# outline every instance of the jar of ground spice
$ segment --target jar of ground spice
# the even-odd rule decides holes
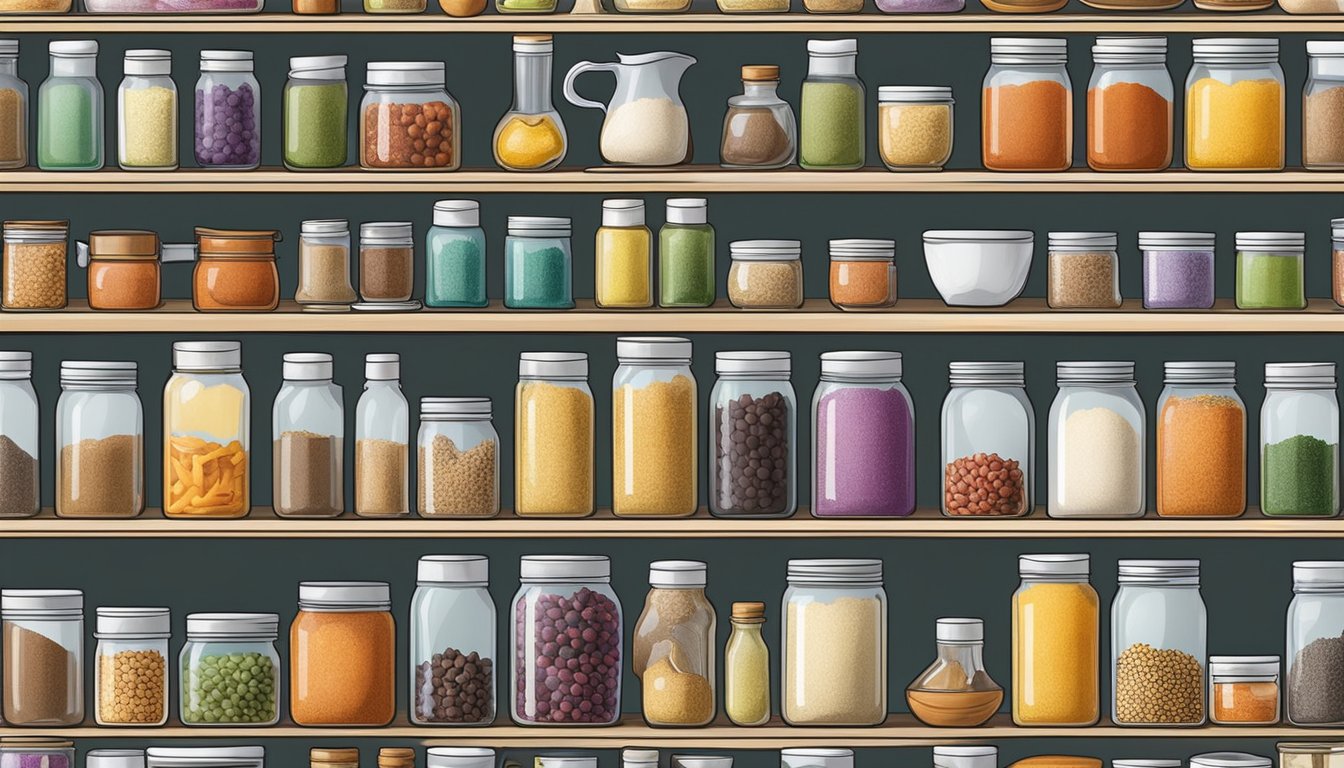
[[[799,164],[803,169],[837,170],[857,169],[863,166],[866,155],[865,128],[865,89],[856,72],[857,39],[809,40],[807,45],[809,57],[808,73],[802,87],[800,103]],[[828,6],[827,12],[859,12],[863,0],[816,0]]]
[[[1193,64],[1186,81],[1186,121],[1185,166],[1192,170],[1225,170],[1230,171],[1283,170],[1285,159],[1285,85],[1283,72],[1278,62],[1279,42],[1276,38],[1213,38],[1193,40]],[[1268,7],[1268,0],[1256,7]]]
[[[19,77],[17,66],[19,51],[19,41],[15,39],[0,40],[0,169],[23,168],[28,162],[29,89],[26,82]]]
[[[0,305],[9,310],[44,310],[65,308],[67,301],[66,279],[69,220],[31,221],[12,220],[3,222],[3,299]]]
[[[358,516],[383,518],[407,516],[410,512],[408,463],[409,459],[409,406],[401,388],[399,355],[391,353],[374,353],[365,356],[365,385],[357,405],[355,420],[355,512]]]
[[[706,307],[714,304],[717,294],[715,264],[715,230],[707,221],[707,200],[700,198],[674,198],[666,200],[665,225],[660,229],[658,250],[660,307]]]
[[[55,474],[56,498],[55,511],[58,516],[76,518],[134,518],[145,509],[143,432],[144,421],[141,403],[136,390],[138,365],[134,362],[65,361],[61,363],[60,381],[62,392],[56,407],[57,448]]]
[[[1210,722],[1220,725],[1273,725],[1279,721],[1280,676],[1280,657],[1276,656],[1213,656],[1209,657],[1210,697]]]
[[[360,225],[360,271],[359,288],[361,301],[368,303],[400,303],[409,301],[414,290],[414,247],[413,224],[409,222],[367,222]]]
[[[1339,513],[1339,407],[1336,392],[1336,368],[1334,363],[1268,363],[1265,367],[1266,396],[1260,411],[1260,504],[1262,513],[1269,516],[1333,517]]]
[[[1236,304],[1239,309],[1299,310],[1306,308],[1304,270],[1305,234],[1300,232],[1237,232],[1236,237]]]
[[[508,220],[508,233],[505,244],[504,274],[505,278],[504,305],[512,309],[566,309],[575,307],[572,290],[571,219],[562,217],[510,216]]]
[[[1143,260],[1144,308],[1149,309],[1210,309],[1215,301],[1215,235],[1211,233],[1187,232],[1139,232],[1138,244]]]
[[[1067,68],[1067,40],[1060,38],[991,38],[991,65],[983,81],[982,122],[982,159],[986,169],[1005,171],[1064,171],[1072,165],[1072,90]]]
[[[295,295],[295,302],[305,305],[332,306],[349,305],[357,299],[351,283],[351,242],[348,221],[342,220],[309,220],[301,223],[299,247],[299,285]]]
[[[289,75],[283,90],[283,159],[285,167],[291,170],[334,168],[344,166],[347,156],[348,94],[346,80],[347,57],[343,55],[294,57],[289,60]]]
[[[34,517],[40,510],[40,473],[39,469],[40,417],[39,401],[32,384],[32,353],[24,351],[0,351],[0,518]]]
[[[713,720],[716,710],[716,614],[713,606],[705,595],[707,564],[696,561],[672,560],[651,562],[649,569],[649,589],[642,612],[635,625],[632,642],[632,670],[641,681],[643,718],[651,726],[703,726]]]
[[[1058,392],[1049,412],[1049,460],[1047,508],[1050,517],[1099,518],[1140,518],[1145,512],[1145,477],[1146,413],[1135,386],[1134,363],[1117,361],[1061,361],[1057,363]]]
[[[1092,48],[1094,66],[1087,92],[1087,161],[1090,168],[1099,171],[1155,171],[1167,169],[1173,156],[1173,113],[1174,87],[1166,65],[1167,40],[1163,37],[1099,37]]]
[[[944,466],[942,512],[949,516],[1023,516],[1031,513],[1034,500],[1034,440],[1035,414],[1025,390],[1024,364],[1020,362],[953,362],[949,364],[950,389],[942,405],[942,456]]]
[[[743,167],[764,169],[785,167],[794,161],[796,153],[796,121],[791,106],[778,96],[779,67],[774,65],[742,66],[743,94],[730,97],[724,123],[720,154],[721,163],[726,167]]]
[[[121,608],[99,607],[97,613],[94,682],[95,719],[98,725],[123,725],[160,726],[167,721],[168,683],[168,643],[171,632],[170,613],[168,608]]]
[[[1198,726],[1206,722],[1206,674],[1207,614],[1199,589],[1199,560],[1122,560],[1118,562],[1119,587],[1112,605],[1112,720],[1118,725]]]
[[[290,629],[290,714],[298,725],[385,726],[396,714],[395,691],[396,631],[391,612],[390,585],[382,582],[304,582],[299,585],[299,609]]]
[[[413,723],[424,725],[490,725],[496,716],[494,696],[497,654],[495,605],[489,593],[489,561],[484,555],[429,555],[419,558],[417,569],[417,585],[410,608],[410,718]]]
[[[612,431],[613,463],[612,510],[616,516],[644,517],[688,517],[698,510],[698,387],[691,368],[692,341],[677,337],[617,337],[618,366],[612,380]]]
[[[588,355],[580,352],[522,352],[519,359],[519,379],[515,394],[515,513],[521,517],[586,517],[594,512],[594,397],[588,383]]]
[[[362,168],[380,170],[428,170],[451,171],[460,167],[460,114],[458,104],[445,88],[445,65],[441,62],[369,62],[367,66],[365,95],[361,104],[360,134],[360,163]]]
[[[91,309],[128,311],[154,309],[161,304],[161,263],[196,261],[196,244],[161,244],[155,232],[140,230],[105,230],[91,232],[87,245],[77,242],[77,264],[88,269],[87,284],[88,303]]]
[[[1303,133],[1303,166],[1308,169],[1335,169],[1344,166],[1344,44],[1339,41],[1308,41],[1307,48],[1309,67],[1309,74],[1302,97]],[[1339,13],[1338,4],[1331,0],[1331,13]],[[0,103],[3,103],[3,91],[0,91]]]
[[[3,714],[6,724],[17,726],[77,726],[84,720],[83,669],[83,593],[77,590],[51,589],[6,589],[0,592],[0,619],[3,625],[3,642],[0,651],[5,659],[5,673],[3,677]]]
[[[1332,247],[1332,297],[1337,305],[1344,307],[1344,218],[1331,219]]]
[[[1246,511],[1247,420],[1245,407],[1236,389],[1236,367],[1234,362],[1200,362],[1165,362],[1165,386],[1157,402],[1156,437],[1156,512],[1160,516],[1238,517]]]
[[[339,517],[344,511],[343,440],[345,421],[341,386],[333,383],[333,359],[329,353],[289,353],[283,357],[283,383],[275,399],[272,412],[273,454],[273,502],[276,514],[282,517]]]
[[[280,658],[275,647],[278,631],[279,615],[263,613],[197,613],[186,617],[186,641],[179,656],[180,682],[180,720],[186,726],[228,726],[271,725],[278,722],[280,683]]]
[[[1338,681],[1338,670],[1344,661],[1344,561],[1298,561],[1293,563],[1293,597],[1287,611],[1287,637],[1285,719],[1296,726],[1334,726],[1344,721],[1344,691]]]
[[[950,158],[953,146],[953,105],[952,88],[945,86],[882,86],[878,88],[879,98],[878,122],[879,152],[884,165],[890,170],[940,170]]]
[[[895,305],[897,298],[897,276],[895,264],[895,242],[891,240],[842,239],[829,241],[830,264],[829,285],[829,298],[836,307],[846,310],[886,308]]]
[[[1051,232],[1048,236],[1048,305],[1055,309],[1116,309],[1122,304],[1119,289],[1117,235],[1112,232]]]
[[[801,242],[796,240],[747,240],[730,243],[731,261],[727,284],[728,297],[734,306],[745,309],[785,309],[801,307],[804,298],[801,253]]]
[[[1089,582],[1090,560],[1089,554],[1020,554],[1018,564],[1020,583],[1012,598],[1012,719],[1018,726],[1092,726],[1099,718],[1100,621],[1098,595]]]
[[[271,311],[279,304],[279,279],[274,243],[281,239],[278,230],[225,230],[196,227],[195,232],[198,245],[198,256],[193,275],[193,306],[199,311]]]
[[[493,425],[491,399],[482,397],[426,397],[421,399],[421,421],[417,438],[418,512],[421,517],[493,517],[499,514],[499,437]]]
[[[798,424],[796,394],[790,382],[791,356],[787,351],[734,351],[716,353],[715,366],[718,377],[709,397],[710,447],[708,489],[710,512],[719,517],[791,517],[796,510],[796,436]]]

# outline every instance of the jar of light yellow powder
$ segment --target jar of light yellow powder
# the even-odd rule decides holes
[[[1094,724],[1099,718],[1099,612],[1097,595],[1088,580],[1090,563],[1088,554],[1047,554],[1019,556],[1020,585],[1013,597],[1013,721],[1020,726],[1085,726]]]
[[[524,352],[520,356],[515,408],[515,512],[521,517],[585,517],[594,511],[594,398],[587,382],[588,356],[579,352]]]
[[[613,378],[613,471],[612,510],[618,516],[643,517],[681,517],[693,515],[697,509],[697,386],[690,366],[692,347],[690,340],[676,337],[622,337],[617,340],[618,367]]]
[[[651,231],[645,226],[644,205],[643,200],[614,200],[603,201],[602,226],[597,230],[595,246],[595,300],[598,307],[644,308],[652,306],[652,276]]]

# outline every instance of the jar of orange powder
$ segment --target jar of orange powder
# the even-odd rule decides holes
[[[829,296],[834,306],[845,310],[882,308],[894,305],[897,298],[897,284],[895,262],[895,242],[891,240],[842,239],[829,242],[830,263]]]
[[[299,610],[290,629],[290,712],[295,723],[307,726],[384,726],[391,722],[395,714],[395,624],[390,611],[390,585],[383,582],[306,582],[299,584]]]
[[[1099,37],[1092,48],[1094,65],[1087,93],[1087,161],[1090,168],[1100,171],[1155,171],[1167,169],[1173,156],[1173,112],[1174,86],[1166,65],[1167,40],[1163,37]]]
[[[1008,171],[1064,171],[1072,165],[1072,87],[1067,71],[1067,40],[1060,38],[991,38],[991,66],[983,80],[982,131],[982,160],[986,169]]]
[[[198,227],[195,231],[198,243],[199,254],[193,277],[193,304],[198,311],[271,311],[279,304],[279,280],[274,243],[281,238],[277,230],[222,230]]]

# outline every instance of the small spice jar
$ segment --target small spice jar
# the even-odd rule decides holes
[[[568,140],[563,121],[552,103],[553,35],[514,35],[512,46],[514,55],[514,93],[511,108],[500,119],[494,131],[492,144],[495,162],[506,170],[533,172],[547,171],[559,165],[567,152]]]
[[[395,717],[396,642],[395,623],[390,612],[390,585],[382,582],[304,582],[299,585],[299,609],[290,629],[290,714],[298,725],[385,726]]]
[[[1279,656],[1211,656],[1209,660],[1210,694],[1211,707],[1210,721],[1219,725],[1272,725],[1279,721],[1279,680],[1280,660]]]
[[[77,243],[77,264],[87,268],[87,292],[89,307],[96,310],[148,310],[161,305],[161,263],[194,261],[196,257],[196,244],[161,244],[156,233],[142,230],[103,230],[90,232],[88,244]]]
[[[647,723],[654,726],[703,726],[713,720],[716,709],[715,677],[716,614],[713,606],[705,595],[707,564],[697,561],[670,560],[652,562],[649,567],[649,586],[643,610],[635,624],[632,645],[632,670],[641,681],[643,696],[641,711]]]
[[[1165,362],[1165,386],[1157,401],[1156,496],[1156,513],[1164,517],[1239,517],[1247,507],[1246,447],[1246,409],[1236,389],[1236,366],[1234,362],[1200,362]]]
[[[168,608],[121,608],[99,607],[97,613],[94,680],[95,696],[95,720],[99,726],[122,725],[160,726],[166,722],[168,713],[168,643],[171,633],[170,613]]]
[[[728,278],[727,292],[730,300],[735,307],[746,309],[779,309],[800,307],[803,302],[801,242],[796,240],[750,240],[730,242],[731,263]]]
[[[1304,272],[1305,233],[1299,232],[1237,232],[1236,237],[1236,305],[1238,309],[1259,309],[1300,310],[1306,307]]]
[[[688,517],[698,511],[697,430],[698,386],[691,368],[692,341],[677,337],[618,337],[616,347],[618,366],[612,379],[612,512],[619,517]]]
[[[327,749],[313,748],[310,751],[310,768],[359,768],[359,748],[331,748]]]
[[[466,517],[485,518],[497,516],[500,510],[499,491],[499,437],[493,425],[491,399],[483,397],[423,397],[420,402],[421,421],[418,434],[418,511],[421,518]]]
[[[1336,392],[1336,368],[1334,363],[1268,363],[1265,367],[1266,396],[1260,411],[1260,504],[1262,513],[1268,516],[1333,517],[1340,512],[1339,475],[1339,407]],[[1344,723],[1344,707],[1342,703],[1339,721]]]
[[[707,200],[700,198],[674,198],[666,200],[665,225],[660,229],[658,250],[660,307],[708,307],[714,303],[717,295],[715,267],[715,230],[707,221]]]
[[[800,102],[799,163],[803,169],[834,170],[856,169],[863,166],[866,154],[865,128],[865,89],[856,72],[857,39],[809,40],[807,44],[809,59],[808,73],[803,83]],[[863,0],[804,0],[810,12],[852,13],[862,10]],[[814,2],[824,4],[828,10],[818,11],[811,7]]]
[[[348,222],[342,219],[306,220],[301,224],[299,247],[299,285],[295,295],[295,302],[304,305],[337,307],[353,303],[357,298],[351,283],[351,242]]]
[[[495,720],[494,698],[497,654],[495,605],[489,593],[489,561],[485,555],[427,555],[418,560],[416,586],[410,609],[410,720],[419,725],[487,726]]]
[[[1103,361],[1061,361],[1057,363],[1058,392],[1049,412],[1049,470],[1048,515],[1059,518],[1132,518],[1144,515],[1146,488],[1144,479],[1146,414],[1136,388],[1133,362]]]
[[[1139,232],[1138,246],[1143,258],[1144,308],[1149,309],[1210,309],[1215,301],[1215,248],[1216,236],[1212,233],[1188,232]]]
[[[982,124],[982,161],[986,169],[1005,171],[1064,171],[1072,165],[1072,88],[1067,69],[1067,40],[1060,38],[991,38],[991,65],[983,81]]]
[[[830,270],[829,275],[829,298],[833,305],[844,310],[876,309],[894,306],[897,299],[897,276],[895,264],[895,240],[842,239],[829,241]]]
[[[77,590],[53,589],[6,589],[0,592],[0,621],[4,633],[0,651],[5,659],[5,673],[3,677],[3,715],[6,723],[15,726],[41,727],[79,725],[84,719],[83,593]]]
[[[519,358],[519,379],[515,393],[515,475],[514,512],[520,517],[586,517],[594,512],[594,423],[595,403],[588,381],[588,355],[580,352],[522,352]]]
[[[643,308],[653,306],[653,273],[652,234],[645,224],[643,199],[608,199],[602,203],[602,223],[595,235],[595,304],[601,308]]]
[[[1025,391],[1024,362],[951,362],[949,366],[949,390],[942,407],[942,455],[944,466],[942,513],[948,516],[1023,516],[1031,513],[1034,500],[1034,439],[1035,413]]]
[[[734,725],[750,727],[762,725],[769,721],[771,709],[770,656],[762,631],[765,620],[765,604],[761,602],[734,602],[731,611],[731,632],[724,651],[724,712]]]
[[[126,50],[123,65],[124,77],[118,89],[118,163],[123,170],[175,170],[178,166],[177,114],[178,100],[177,88],[171,77],[171,51],[156,49]]]
[[[101,169],[104,163],[104,92],[96,72],[98,48],[97,40],[56,40],[49,43],[50,75],[39,87],[37,103],[37,164],[41,170],[65,170],[84,171]]]
[[[776,94],[779,83],[779,67],[774,65],[753,65],[741,67],[743,94],[729,97],[720,147],[720,160],[723,167],[768,169],[785,167],[795,160],[797,146],[796,123],[792,107]]]
[[[788,352],[759,351],[716,352],[715,365],[718,377],[709,398],[709,507],[712,514],[722,517],[791,517],[796,510],[796,484],[795,480],[797,411],[796,395],[790,381],[791,357]]]
[[[460,113],[458,104],[445,88],[445,65],[441,62],[369,62],[367,66],[365,95],[361,104],[360,139],[360,166],[366,169],[383,170],[427,170],[452,171],[460,167]],[[390,0],[365,0],[369,2],[386,2]]]
[[[1287,644],[1284,718],[1294,726],[1334,726],[1344,721],[1344,695],[1334,683],[1337,672],[1337,655],[1344,642],[1344,561],[1295,561],[1292,568],[1293,596],[1287,611]],[[1273,713],[1277,719],[1277,701]],[[1277,663],[1272,671],[1278,675]],[[1320,766],[1314,762],[1308,766]]]
[[[1302,165],[1308,169],[1336,169],[1344,166],[1344,71],[1344,44],[1339,41],[1307,41],[1309,73],[1302,97]],[[1329,13],[1339,13],[1341,9],[1337,0],[1327,0],[1330,7]],[[1281,2],[1286,8],[1289,3]]]
[[[1344,745],[1328,742],[1319,743],[1287,742],[1278,742],[1277,747],[1281,768],[1339,768],[1344,762]],[[1287,7],[1284,2],[1281,6]]]
[[[1206,721],[1205,697],[1209,691],[1204,677],[1207,639],[1207,614],[1199,589],[1200,560],[1121,560],[1117,563],[1119,588],[1112,604],[1112,720],[1118,725],[1199,726]]]
[[[1270,768],[1274,764],[1270,758],[1251,754],[1236,752],[1216,752],[1190,756],[1189,761],[1190,768]]]
[[[174,342],[172,376],[164,387],[163,510],[166,517],[239,518],[250,512],[250,391],[241,369],[241,343],[232,341]],[[202,469],[199,481],[195,473],[197,466]]]
[[[345,424],[342,390],[333,380],[333,357],[325,353],[288,353],[283,356],[283,383],[274,401],[272,412],[273,454],[273,501],[276,514],[281,517],[333,518],[344,513],[343,439]]]
[[[1278,62],[1279,42],[1276,38],[1214,38],[1193,40],[1193,64],[1186,81],[1186,123],[1185,166],[1192,170],[1283,170],[1285,155],[1284,128],[1284,74]],[[1270,5],[1269,0],[1252,4],[1238,4],[1237,9],[1263,8]]]
[[[366,303],[406,303],[410,301],[414,286],[414,245],[413,224],[409,222],[367,222],[360,225],[359,291],[361,300]]]
[[[952,88],[945,86],[881,86],[878,90],[878,118],[879,152],[884,165],[890,170],[940,170],[950,158],[953,146],[953,105]]]
[[[571,219],[559,217],[509,216],[508,221],[508,234],[505,244],[505,278],[504,305],[512,309],[566,309],[574,307],[572,286]]]
[[[1160,171],[1170,166],[1173,155],[1173,116],[1174,86],[1166,65],[1167,40],[1163,37],[1099,37],[1092,48],[1094,66],[1087,91],[1087,163],[1091,169],[1099,171]],[[1175,7],[1163,0],[1161,7]]]
[[[409,452],[409,407],[400,384],[400,356],[393,353],[374,353],[365,356],[365,388],[358,401],[355,416],[355,495],[354,512],[361,517],[384,518],[408,516],[410,512],[408,462]]]
[[[939,618],[935,627],[936,658],[905,690],[906,701],[915,717],[923,723],[934,726],[973,727],[983,724],[995,714],[1003,699],[1003,689],[989,676],[983,661],[984,639],[983,619],[975,618]]]
[[[1100,619],[1098,595],[1090,583],[1090,555],[1082,554],[1020,554],[1018,564],[1020,583],[1012,598],[1012,718],[1016,726],[1091,726],[1099,720]]]
[[[41,737],[2,737],[0,741],[0,763],[10,768],[22,768],[22,766],[42,766],[46,768],[74,768],[75,764],[74,742],[57,738]],[[142,751],[139,764],[118,762],[112,765],[96,759],[99,752],[118,752],[122,750],[90,750],[86,755],[86,768],[144,768]]]
[[[25,351],[0,351],[0,518],[32,517],[40,512],[40,466],[39,462],[40,410],[39,401],[32,383],[32,353]]]
[[[198,613],[188,615],[186,621],[186,641],[180,653],[178,667],[181,671],[179,698],[181,722],[189,726],[229,726],[272,725],[279,721],[280,659],[275,647],[278,631],[279,615],[262,613]]]
[[[150,747],[146,749],[145,768],[263,768],[265,749],[261,746],[161,747]],[[107,768],[135,768],[137,767],[121,765]]]
[[[428,231],[425,242],[426,258],[426,286],[425,305],[431,307],[485,307],[488,303],[486,287],[486,240],[484,231],[480,225],[480,205],[475,200],[442,200],[435,203],[433,209],[433,225]]]
[[[496,765],[496,754],[494,750],[486,748],[470,747],[430,747],[426,751],[427,768],[491,768]],[[544,762],[544,756],[537,759]]]
[[[0,43],[0,169],[24,168],[28,161],[29,88],[27,84],[18,74],[19,41],[15,39],[2,39]]]
[[[80,518],[135,518],[145,509],[143,433],[144,429],[143,409],[136,390],[138,365],[134,362],[62,361],[60,374],[61,394],[56,407],[56,514],[61,517]]]
[[[278,230],[225,230],[196,227],[195,232],[198,245],[198,258],[193,275],[193,307],[199,311],[271,311],[279,304],[279,278],[274,245],[281,237]]]
[[[290,170],[333,168],[344,166],[347,156],[347,120],[348,98],[346,79],[347,56],[343,55],[294,57],[289,60],[290,71],[283,92],[283,159],[285,167]]]
[[[10,220],[3,223],[3,300],[0,305],[9,310],[29,310],[62,309],[67,305],[66,287],[68,220],[34,220],[28,221]]]
[[[253,53],[249,51],[227,50],[202,50],[200,57],[200,76],[196,84],[194,132],[194,152],[197,165],[206,169],[231,170],[250,170],[259,167],[261,139],[261,93],[259,84],[253,72]],[[299,8],[308,0],[295,0],[295,13],[304,13]]]
[[[1048,236],[1048,289],[1047,300],[1050,307],[1056,309],[1114,309],[1121,305],[1118,271],[1117,234],[1112,232],[1051,232]]]

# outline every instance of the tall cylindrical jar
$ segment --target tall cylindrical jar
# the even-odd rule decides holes
[[[790,517],[796,510],[796,440],[798,425],[796,395],[790,381],[791,357],[787,351],[740,351],[715,353],[717,379],[709,397],[708,493],[710,513],[722,517]]]
[[[1286,676],[1285,719],[1294,726],[1337,726],[1344,722],[1344,692],[1337,683],[1339,672],[1338,657],[1344,650],[1344,561],[1295,561],[1292,570],[1294,595],[1287,610],[1286,633]]]
[[[497,668],[496,609],[489,592],[489,561],[485,555],[429,555],[420,557],[417,568],[417,586],[410,607],[410,720],[416,725],[488,726],[495,720],[495,684]]]
[[[15,39],[0,40],[0,169],[23,168],[28,162],[29,89],[27,84],[18,74],[19,41]]]
[[[1305,250],[1305,234],[1301,232],[1237,232],[1236,237],[1236,305],[1238,309],[1299,310],[1306,308],[1304,268]]]
[[[660,307],[707,307],[713,304],[717,296],[715,262],[715,230],[707,221],[707,200],[702,198],[674,198],[666,200],[665,225],[660,229],[658,250]]]
[[[1156,429],[1156,511],[1159,516],[1239,517],[1247,508],[1246,443],[1247,418],[1245,406],[1236,389],[1236,366],[1234,362],[1201,362],[1165,362],[1165,386],[1157,402]]]
[[[1199,560],[1123,560],[1118,562],[1119,588],[1112,604],[1111,623],[1112,720],[1118,725],[1201,726],[1206,720],[1206,698],[1207,614],[1199,589]]]
[[[673,337],[622,337],[617,339],[618,366],[612,382],[613,481],[612,510],[616,516],[645,517],[683,517],[695,514],[698,504],[697,461],[697,384],[690,366],[692,345],[688,339]]]
[[[98,170],[104,165],[103,145],[104,129],[103,89],[96,72],[98,45],[97,40],[61,40],[49,42],[50,74],[38,90],[37,163],[41,170]]]
[[[705,594],[708,567],[703,561],[652,561],[649,570],[649,589],[641,615],[636,622],[632,639],[632,670],[641,681],[643,718],[651,726],[703,726],[713,720],[716,710],[716,612]]]
[[[124,77],[118,89],[118,163],[123,170],[175,170],[178,166],[178,138],[177,123],[178,91],[171,77],[171,51],[156,49],[126,50],[124,57]]]
[[[3,715],[6,724],[24,727],[78,726],[84,719],[84,640],[83,593],[77,590],[55,589],[6,589],[0,592],[0,622],[3,626],[3,641],[0,646],[4,661],[3,684]]]
[[[1333,40],[1313,40],[1307,42],[1309,73],[1302,94],[1302,160],[1304,168],[1327,170],[1344,166],[1344,42]]]
[[[273,503],[276,514],[282,517],[338,517],[344,512],[344,482],[343,463],[345,418],[341,387],[333,383],[333,360],[329,353],[290,353],[283,356],[283,382],[274,402],[272,412],[273,456]]]
[[[1285,154],[1284,129],[1285,116],[1284,74],[1278,62],[1279,40],[1271,38],[1214,38],[1193,40],[1193,64],[1186,81],[1186,125],[1185,164],[1188,169],[1224,171],[1283,170]]]
[[[644,202],[639,199],[607,199],[602,203],[602,223],[595,235],[595,280],[594,299],[597,307],[642,308],[653,306],[653,268],[652,235],[645,223]]]
[[[163,391],[164,410],[163,505],[166,517],[245,517],[250,511],[251,470],[250,421],[250,390],[241,370],[241,342],[174,342],[173,347],[173,372]],[[198,465],[202,474],[196,476]]]
[[[1098,722],[1100,706],[1099,681],[1100,636],[1099,598],[1089,582],[1090,562],[1089,554],[1030,554],[1019,556],[1020,585],[1012,597],[1012,624],[1013,722],[1020,726],[1088,726]]]
[[[299,585],[298,612],[290,627],[290,714],[297,725],[381,727],[391,722],[396,713],[396,630],[391,608],[390,587],[386,582],[304,582]]]
[[[623,654],[621,605],[610,583],[610,560],[604,556],[574,555],[534,555],[521,558],[519,589],[513,600],[512,645],[514,655],[511,673],[512,720],[521,725],[608,725],[619,721]],[[561,675],[573,679],[569,688],[552,688],[547,680],[559,680]],[[570,652],[561,653],[560,635],[570,638]]]
[[[204,169],[227,170],[250,170],[259,167],[261,155],[261,90],[253,71],[253,52],[238,50],[202,50],[200,56],[200,75],[195,87],[194,152],[197,165]]]
[[[799,163],[802,168],[812,170],[839,170],[856,169],[864,165],[865,157],[865,87],[856,74],[857,39],[808,40],[809,68],[803,84],[800,104]]]
[[[365,95],[361,101],[359,125],[360,166],[365,169],[390,170],[452,171],[460,167],[460,112],[458,104],[445,88],[445,65],[441,62],[369,62],[366,71]]]
[[[291,57],[289,74],[283,93],[283,161],[287,169],[297,170],[341,167],[346,163],[347,153],[348,94],[346,80],[347,57],[343,55]]]
[[[863,559],[805,559],[788,561],[788,587],[783,595],[782,668],[782,717],[791,726],[872,726],[881,724],[887,717],[887,600],[882,581],[882,561]]]
[[[1004,171],[1064,171],[1072,165],[1072,88],[1067,69],[1067,40],[1060,38],[991,38],[991,65],[983,80],[982,117],[982,161],[986,169]]]
[[[1057,365],[1058,392],[1049,411],[1049,459],[1047,513],[1052,517],[1097,518],[1139,518],[1145,513],[1145,409],[1136,389],[1133,362],[1088,362],[1060,361]]]
[[[357,404],[355,423],[355,513],[363,517],[396,517],[409,515],[409,406],[401,388],[399,355],[391,353],[366,354],[364,391]]]
[[[421,517],[495,517],[500,511],[499,480],[499,438],[492,421],[492,401],[485,397],[423,397],[421,401],[421,420],[417,438],[418,512]]]
[[[949,366],[949,391],[942,405],[942,454],[944,467],[942,512],[949,516],[1023,516],[1031,513],[1034,500],[1034,441],[1035,413],[1025,390],[1024,362],[951,362]]]
[[[143,430],[143,410],[137,391],[137,364],[133,362],[63,361],[60,379],[62,392],[56,406],[56,514],[61,517],[82,518],[134,518],[145,509]]]
[[[94,682],[95,721],[101,726],[161,726],[166,722],[168,713],[169,669],[167,662],[171,625],[169,608],[125,608],[99,607],[97,613]]]
[[[41,501],[39,449],[40,445],[40,410],[38,397],[32,383],[32,353],[24,351],[0,351],[0,518],[32,517],[40,511]]]
[[[180,670],[179,715],[183,725],[240,727],[275,724],[279,720],[280,674],[280,658],[275,647],[278,631],[279,615],[263,613],[196,613],[186,617],[186,641],[180,653],[178,666]]]
[[[299,284],[294,297],[296,302],[302,305],[339,310],[355,302],[357,297],[351,282],[351,240],[349,222],[343,219],[304,220],[301,224],[298,257]]]
[[[1167,41],[1165,37],[1099,37],[1092,48],[1094,66],[1087,91],[1087,161],[1090,168],[1099,171],[1160,171],[1170,166],[1173,158],[1174,85],[1166,66]]]
[[[737,602],[732,604],[731,623],[732,629],[724,652],[724,710],[730,721],[737,726],[759,726],[769,721],[771,710],[770,653],[763,635],[763,626],[765,622],[765,604],[761,602]]]
[[[433,206],[433,224],[425,237],[425,305],[431,307],[485,307],[488,303],[486,281],[486,236],[480,224],[480,205],[475,200],[439,200]]]
[[[1262,513],[1270,516],[1333,517],[1339,513],[1339,428],[1340,414],[1337,396],[1335,363],[1268,363],[1265,367],[1265,396],[1260,415],[1260,504]]]
[[[514,501],[515,513],[521,517],[586,517],[594,512],[595,439],[594,434],[595,401],[588,383],[588,355],[580,352],[522,352],[519,359],[519,379],[515,394],[515,486]]]

